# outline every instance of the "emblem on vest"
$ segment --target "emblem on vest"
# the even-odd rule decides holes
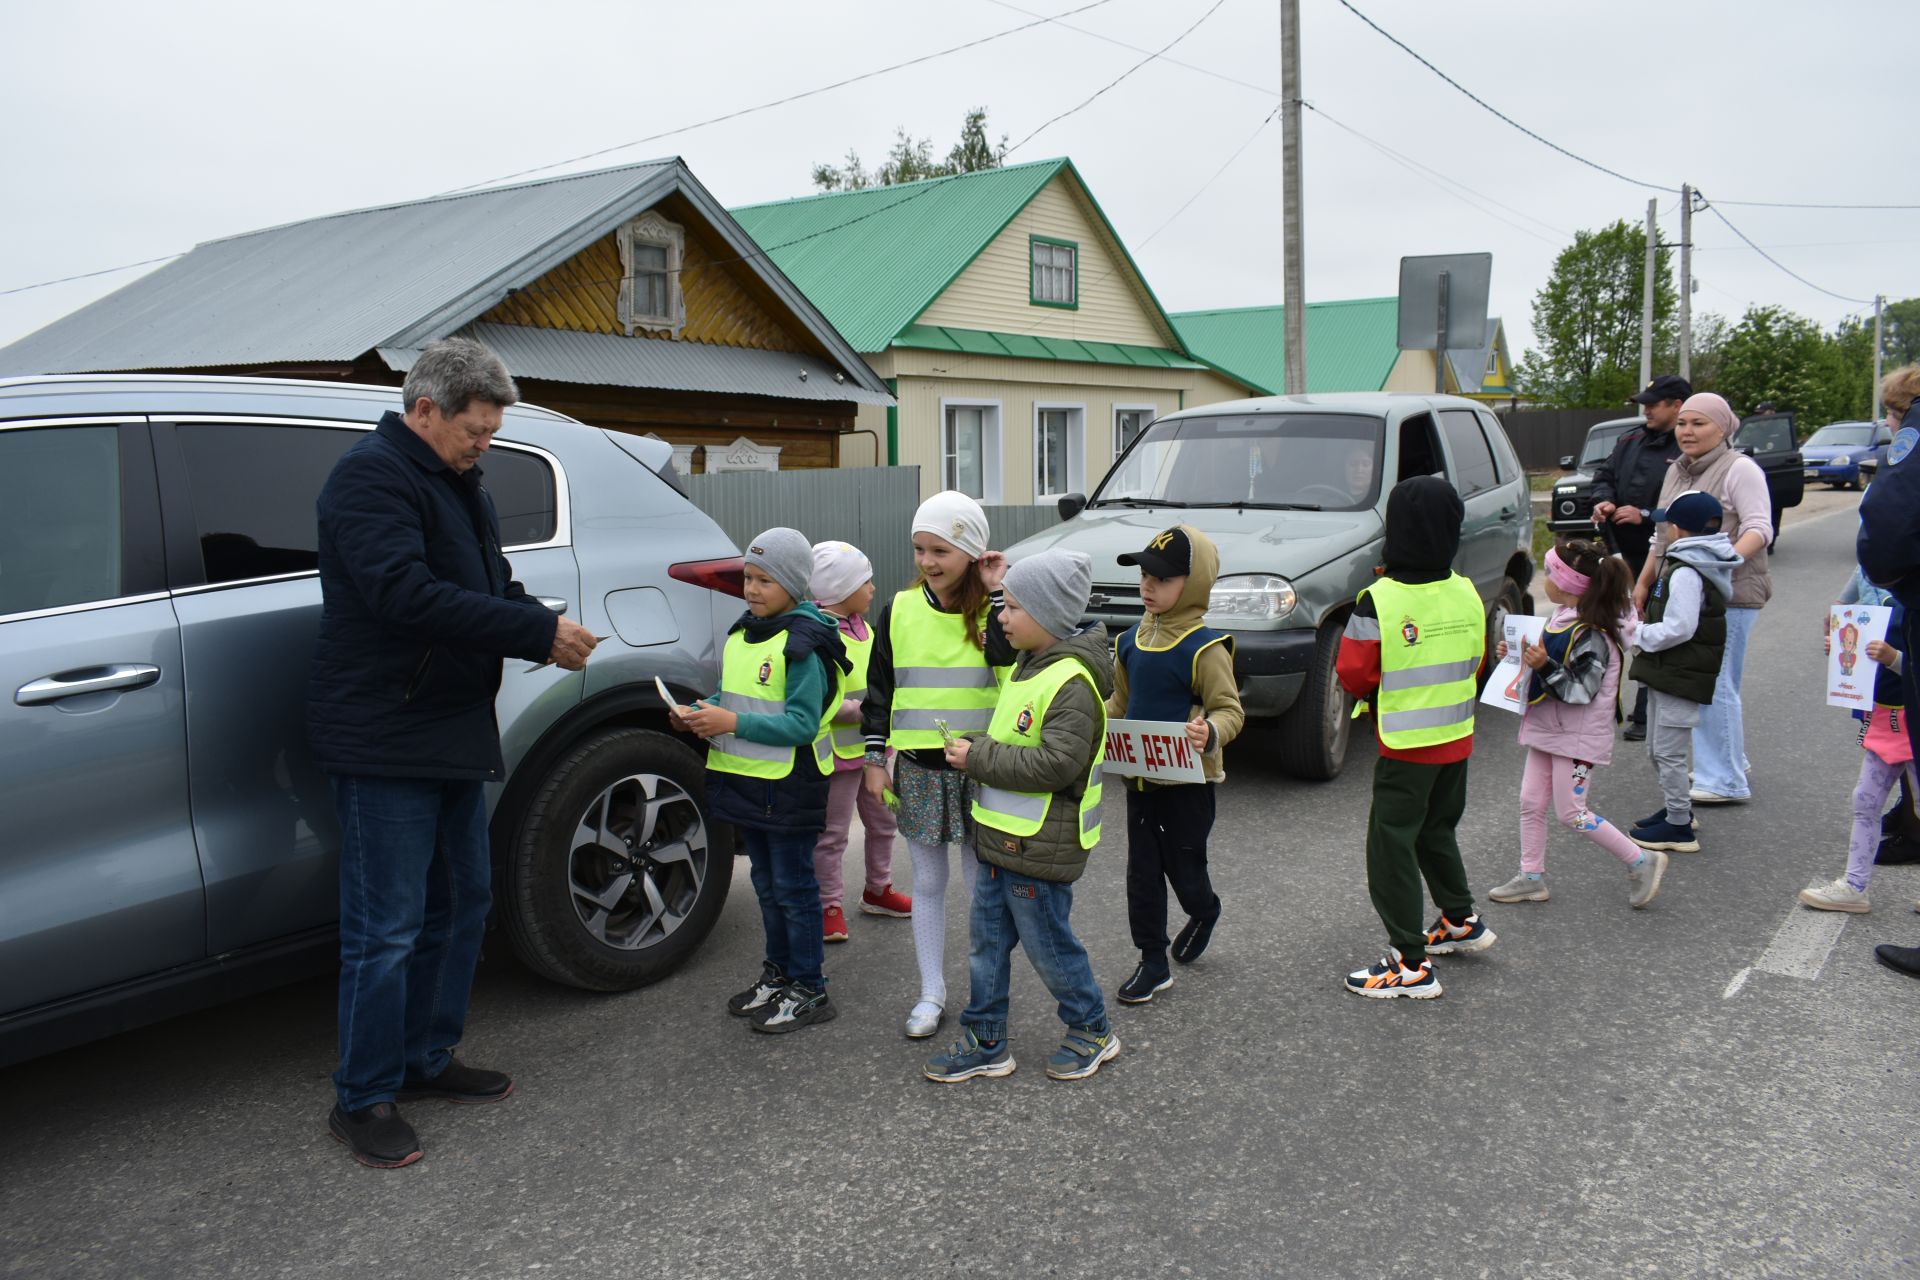
[[[1406,645],[1412,646],[1418,643],[1419,635],[1419,629],[1410,617],[1403,617],[1400,631]]]
[[[1019,712],[1015,722],[1015,729],[1018,734],[1025,735],[1030,732],[1033,722],[1032,704],[1029,704]]]
[[[759,668],[757,676],[758,683],[763,686],[769,683],[771,675],[771,664],[770,660],[764,660]]]

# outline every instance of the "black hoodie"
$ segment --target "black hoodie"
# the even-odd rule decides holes
[[[1409,585],[1441,581],[1451,574],[1453,561],[1459,549],[1464,513],[1462,498],[1451,484],[1435,476],[1417,476],[1398,483],[1388,496],[1382,556],[1386,575]]]

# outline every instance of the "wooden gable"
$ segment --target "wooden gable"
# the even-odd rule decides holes
[[[979,255],[942,292],[917,319],[917,323],[965,329],[1100,341],[1179,350],[1180,342],[1163,321],[1139,277],[1072,176],[1063,170],[1042,188]],[[1032,245],[1036,237],[1043,241],[1072,243],[1076,248],[1077,301],[1071,308],[1032,301]]]
[[[671,196],[654,210],[684,228],[685,237],[680,278],[686,321],[678,340],[761,350],[807,353],[833,359],[800,324],[792,320],[764,283],[718,240],[685,202]],[[616,228],[570,259],[510,295],[479,319],[494,323],[614,335],[623,335],[618,300],[623,271],[619,246],[619,232]],[[637,339],[672,340],[670,332],[639,330]]]

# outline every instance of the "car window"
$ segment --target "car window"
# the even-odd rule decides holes
[[[1502,424],[1496,419],[1482,412],[1479,416],[1480,423],[1492,451],[1498,481],[1503,484],[1513,479],[1521,469]]]
[[[1609,458],[1621,435],[1631,428],[1619,427],[1605,431],[1595,430],[1589,434],[1578,462],[1579,467],[1586,468],[1599,464]]]
[[[1418,476],[1429,475],[1447,478],[1432,418],[1424,413],[1407,418],[1400,427],[1398,481]]]
[[[0,431],[0,616],[112,599],[122,594],[121,480],[117,427],[85,426]]]
[[[1739,429],[1735,438],[1739,448],[1765,454],[1790,452],[1795,448],[1792,432],[1792,420],[1784,416],[1747,419]]]
[[[1454,482],[1464,498],[1492,489],[1497,483],[1495,468],[1491,452],[1473,411],[1458,409],[1441,409],[1438,414],[1457,472]]]
[[[557,524],[555,479],[550,465],[538,455],[497,445],[483,457],[480,466],[484,486],[494,501],[501,527],[501,540],[504,548],[543,543],[554,537]]]
[[[1820,428],[1807,440],[1806,444],[1821,446],[1852,447],[1867,446],[1873,429],[1866,423],[1837,423]]]
[[[181,423],[177,434],[190,485],[193,518],[208,583],[230,582],[318,569],[316,499],[337,460],[363,433],[352,429],[235,423]]]
[[[1275,413],[1174,418],[1153,422],[1106,477],[1094,496],[1093,505],[1135,503],[1180,506],[1258,506],[1356,511],[1376,504],[1379,492],[1382,420],[1376,417],[1343,414]]]

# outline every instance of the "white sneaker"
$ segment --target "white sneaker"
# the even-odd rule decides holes
[[[927,1038],[933,1036],[938,1029],[944,1014],[943,1006],[939,1003],[923,999],[915,1005],[908,1015],[905,1026],[905,1034],[910,1038]]]
[[[1867,891],[1853,889],[1843,876],[1827,884],[1809,887],[1800,891],[1798,895],[1799,901],[1809,907],[1820,910],[1854,913],[1868,913],[1870,908]]]
[[[1544,873],[1538,879],[1529,879],[1524,872],[1509,881],[1489,891],[1487,897],[1492,901],[1501,903],[1534,902],[1549,901],[1550,893]]]

